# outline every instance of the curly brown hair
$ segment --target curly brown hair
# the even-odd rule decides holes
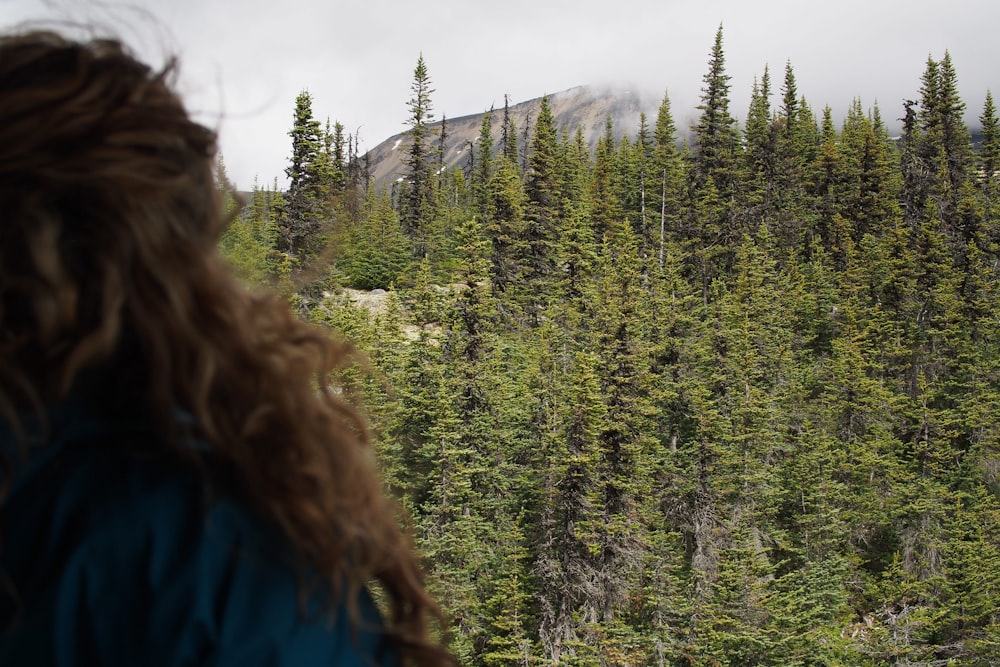
[[[308,567],[338,596],[377,580],[388,598],[387,632],[407,662],[423,665],[456,664],[430,633],[429,623],[441,615],[426,591],[411,539],[398,526],[396,506],[382,491],[364,420],[332,387],[331,373],[351,360],[352,348],[297,320],[283,299],[251,293],[233,278],[217,254],[216,243],[226,222],[213,178],[216,134],[191,120],[171,85],[172,63],[161,71],[150,70],[114,39],[72,40],[53,32],[37,31],[0,37],[0,408],[8,417],[63,400],[81,376],[93,372],[116,379],[150,411],[159,428],[172,436],[179,457],[200,455],[178,443],[176,410],[193,414],[196,432],[236,473],[243,501],[281,527]]]

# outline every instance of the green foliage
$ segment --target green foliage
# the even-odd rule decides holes
[[[347,284],[355,288],[369,290],[379,288],[385,289],[408,280],[408,271],[413,263],[408,240],[403,233],[398,217],[385,193],[377,195],[370,191],[364,202],[359,221],[348,232],[344,249],[337,266],[346,274]]]
[[[250,285],[257,286],[270,285],[287,294],[291,289],[290,276],[298,263],[288,254],[277,249],[279,245],[279,227],[284,204],[283,195],[275,188],[261,188],[255,183],[249,201],[243,210],[232,219],[220,238],[219,247],[220,253],[238,276]]]
[[[310,319],[354,340],[370,358],[372,370],[348,369],[339,377],[348,395],[367,404],[387,485],[411,515],[417,544],[426,557],[429,584],[452,620],[454,650],[467,665],[860,666],[997,664],[1000,646],[1000,259],[995,213],[996,111],[987,95],[981,153],[972,155],[950,56],[928,62],[917,100],[904,103],[901,141],[891,139],[878,109],[854,101],[839,128],[828,106],[817,123],[789,64],[773,105],[769,71],[756,83],[742,136],[730,114],[721,29],[716,36],[690,151],[679,143],[667,95],[651,128],[641,116],[637,134],[616,140],[610,122],[592,155],[578,127],[558,130],[547,98],[518,151],[517,130],[506,107],[495,157],[491,115],[484,116],[475,166],[469,173],[426,171],[437,160],[429,130],[429,78],[420,58],[411,99],[411,134],[423,147],[410,155],[411,176],[395,202],[337,174],[352,173],[337,124],[322,133],[311,171],[324,184],[322,235],[334,240],[336,276],[350,287],[402,289],[375,300],[345,290],[293,291],[303,258],[282,245],[283,194],[258,188],[222,237],[220,251],[248,281],[278,284]]]

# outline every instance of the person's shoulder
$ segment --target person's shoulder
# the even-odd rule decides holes
[[[346,600],[329,601],[329,596],[317,591],[303,597],[301,564],[280,530],[233,497],[205,487],[203,481],[178,474],[165,474],[150,461],[134,464],[122,506],[115,502],[119,525],[112,525],[101,541],[119,563],[137,553],[144,553],[140,577],[144,575],[149,607],[163,618],[152,623],[147,634],[148,645],[157,647],[149,657],[178,653],[164,664],[190,664],[191,660],[218,665],[392,665],[390,652],[383,646],[381,618],[369,594],[361,589],[355,602],[357,618],[352,618]],[[114,568],[104,570],[113,576]],[[168,628],[183,628],[179,633]]]
[[[356,600],[357,616],[352,618],[347,601],[301,594],[299,564],[283,533],[232,495],[218,490],[205,466],[193,466],[162,453],[149,454],[116,436],[112,447],[97,440],[75,450],[62,452],[5,502],[5,513],[16,518],[8,546],[20,550],[20,557],[6,563],[22,591],[28,613],[25,617],[40,625],[31,632],[49,634],[57,654],[78,656],[66,664],[253,665],[394,665],[383,640],[381,619],[369,595],[363,589]]]

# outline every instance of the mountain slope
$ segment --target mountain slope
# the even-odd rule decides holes
[[[593,147],[604,132],[607,116],[611,116],[616,137],[620,138],[624,132],[633,136],[638,129],[641,112],[645,112],[651,126],[660,100],[645,99],[635,91],[624,88],[600,88],[589,86],[579,86],[547,96],[557,127],[570,133],[575,133],[577,128],[582,128],[586,142]],[[405,176],[405,160],[409,138],[404,131],[387,139],[368,152],[369,166],[377,188],[388,187]],[[474,151],[478,139],[483,113],[477,113],[455,118],[448,118],[446,122],[447,135],[443,152],[443,164],[445,168],[468,167],[470,151]],[[536,98],[509,107],[517,129],[519,148],[524,149],[526,128],[529,141],[542,98]],[[491,117],[495,150],[499,147],[503,109],[494,109]],[[432,141],[437,145],[441,123],[431,124]]]

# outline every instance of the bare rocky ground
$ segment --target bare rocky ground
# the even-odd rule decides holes
[[[388,292],[382,289],[368,291],[346,288],[341,291],[355,304],[373,313],[381,314],[386,312],[388,308],[387,304]]]
[[[324,296],[331,297],[338,295],[346,296],[354,305],[364,309],[375,315],[385,314],[389,308],[389,294],[385,289],[365,290],[360,290],[349,288],[342,288],[336,293],[328,293]],[[420,339],[421,335],[427,336],[432,341],[440,338],[443,331],[441,324],[433,323],[422,326],[405,323],[401,327],[402,334],[408,340],[414,341]],[[467,288],[466,284],[457,283],[442,286],[430,285],[431,289],[443,293],[448,293],[461,291]]]

